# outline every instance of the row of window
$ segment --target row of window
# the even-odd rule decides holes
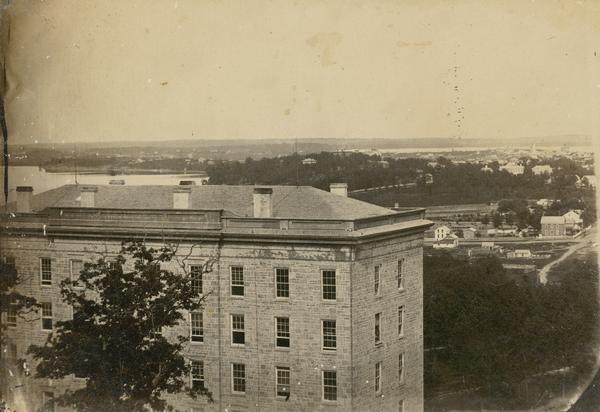
[[[336,300],[337,296],[336,270],[321,270],[322,282],[322,298],[325,300]],[[230,292],[231,296],[243,297],[245,294],[244,271],[243,266],[230,266]],[[275,296],[278,298],[290,298],[289,268],[275,268]],[[203,294],[203,269],[202,265],[191,265],[189,270],[191,278],[191,286],[194,292],[198,294]],[[41,285],[46,286],[52,286],[52,262],[51,258],[43,257],[40,260],[40,277]],[[397,261],[397,289],[404,290],[404,258]],[[381,264],[374,266],[374,291],[375,295],[380,295],[381,289]],[[83,268],[83,260],[70,260],[70,274],[72,279],[76,278]]]
[[[331,319],[321,320],[322,328],[322,349],[325,351],[335,351],[337,347],[337,327],[336,320]],[[290,321],[289,317],[275,317],[275,346],[279,348],[289,348],[291,340],[290,329]],[[244,314],[230,314],[231,336],[231,345],[245,345],[245,318]],[[190,341],[199,343],[204,342],[204,331],[203,312],[198,311],[190,313]],[[41,329],[49,331],[53,329],[53,307],[52,303],[46,302],[41,302]],[[374,340],[376,345],[381,344],[382,340],[382,313],[380,312],[375,314],[374,321]],[[399,338],[404,335],[404,317],[405,313],[404,306],[399,306],[397,314],[397,330]],[[7,313],[6,322],[7,326],[15,327],[17,324],[17,315],[13,305],[10,304]]]
[[[321,321],[322,331],[322,349],[325,351],[335,351],[337,347],[337,329],[336,320],[329,319]],[[291,339],[290,332],[290,321],[289,317],[275,317],[275,346],[279,348],[289,348]],[[231,345],[245,345],[245,318],[244,314],[230,314],[231,336]],[[203,312],[190,312],[190,342],[204,342]],[[375,313],[374,324],[374,336],[375,344],[381,344],[382,340],[382,313]],[[404,317],[405,313],[404,306],[399,306],[397,314],[397,330],[399,338],[404,335]]]
[[[277,366],[275,369],[275,391],[277,397],[288,399],[291,394],[291,375],[290,368],[286,366]],[[329,401],[337,401],[337,372],[334,370],[322,370],[322,399]],[[231,389],[233,394],[245,394],[246,390],[246,368],[245,364],[237,363],[231,363]],[[190,376],[191,386],[195,389],[205,389],[204,361],[193,360],[191,363],[191,371]],[[383,367],[380,361],[375,364],[374,377],[374,392],[378,394],[382,392],[382,381],[383,377],[382,372]],[[398,378],[400,383],[404,383],[405,357],[404,353],[401,353],[398,358]]]

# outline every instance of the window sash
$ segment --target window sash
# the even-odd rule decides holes
[[[380,343],[381,341],[381,313],[376,313],[375,316],[375,324],[374,331],[375,339],[375,343]]]
[[[10,302],[7,308],[6,317],[6,322],[7,326],[12,327],[16,327],[17,325],[17,302],[15,298],[11,296]]]
[[[402,383],[404,382],[404,353],[400,353],[399,358],[399,382]]]
[[[376,265],[375,267],[374,265],[374,293],[375,295],[379,295],[380,289],[380,270],[381,266],[380,265]]]
[[[276,367],[276,396],[281,397],[288,398],[290,395],[290,386],[291,376],[289,367]]]
[[[204,361],[192,361],[191,369],[190,374],[191,384],[192,388],[197,389],[203,389],[205,386],[204,365]]]
[[[193,293],[199,295],[203,293],[203,280],[202,265],[190,265],[191,288]]]
[[[193,342],[203,342],[203,312],[190,312],[190,340]]]
[[[290,347],[290,329],[289,318],[283,317],[276,317],[276,347]]]
[[[52,303],[42,303],[42,329],[45,330],[52,330],[53,328],[53,320],[52,307]]]
[[[245,332],[244,315],[231,315],[231,329],[232,333],[231,340],[232,344],[237,345],[245,345]]]
[[[399,261],[398,259],[397,278],[397,285],[398,289],[403,290],[404,288],[404,272],[403,274],[404,266],[404,259],[400,259]]]
[[[244,296],[244,274],[243,267],[239,266],[233,266],[230,268],[231,296]]]
[[[276,297],[281,298],[289,298],[289,268],[275,268],[276,292]]]
[[[398,334],[399,336],[403,336],[404,334],[404,306],[399,306],[398,309]]]
[[[323,371],[322,377],[323,381],[323,399],[330,401],[337,401],[337,371]]]
[[[336,300],[336,296],[337,292],[336,287],[336,270],[322,270],[322,298],[325,300]]]
[[[52,263],[51,258],[40,258],[40,273],[41,285],[48,286],[52,284]]]
[[[375,365],[375,392],[379,393],[380,391],[381,393],[381,362],[377,362]]]
[[[337,343],[336,340],[336,320],[322,320],[322,333],[323,337],[322,348],[323,350],[332,351],[336,350]]]
[[[232,392],[237,393],[245,393],[246,389],[245,364],[232,364]]]

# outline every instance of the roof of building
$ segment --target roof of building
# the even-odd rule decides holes
[[[397,213],[389,209],[307,186],[270,186],[273,190],[272,199],[273,209],[272,216],[282,218],[351,220],[396,214]],[[97,185],[95,196],[95,207],[100,208],[129,209],[173,209],[173,192],[182,186],[161,186],[157,185],[145,186]],[[201,186],[186,186],[190,192],[190,209],[222,209],[240,217],[253,217],[253,192],[256,186],[203,185]],[[33,211],[39,211],[49,207],[80,207],[80,185],[66,185],[33,196],[31,204]],[[7,205],[8,211],[14,211],[17,205],[13,202]]]
[[[541,220],[541,224],[564,224],[565,220],[564,216],[542,216]]]

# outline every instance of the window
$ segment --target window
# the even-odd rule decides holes
[[[336,320],[323,320],[322,323],[323,345],[323,350],[332,351],[336,350]]]
[[[74,282],[78,280],[80,276],[80,274],[84,267],[83,262],[84,261],[78,260],[70,260],[70,277],[72,282]]]
[[[329,401],[337,401],[337,371],[323,371],[323,399]]]
[[[10,302],[7,309],[6,324],[10,327],[16,327],[17,325],[17,299],[13,296],[10,297]]]
[[[43,392],[42,393],[42,411],[45,412],[54,412],[55,408],[54,407],[54,392],[45,391]]]
[[[53,324],[52,303],[42,303],[42,330],[52,330],[53,326]]]
[[[276,367],[276,396],[283,398],[288,399],[290,395],[290,367]]]
[[[192,292],[199,295],[203,293],[203,274],[201,265],[190,265],[190,270],[191,284]]]
[[[276,268],[275,272],[276,282],[276,297],[281,298],[289,298],[289,269],[285,268]]]
[[[231,320],[232,340],[232,344],[241,345],[245,345],[245,332],[244,319],[244,315],[231,315]]]
[[[375,365],[375,392],[380,394],[381,390],[381,362],[377,362]]]
[[[203,312],[190,312],[190,338],[191,342],[203,342]]]
[[[399,261],[398,259],[397,276],[397,285],[398,289],[403,290],[404,288],[404,280],[403,271],[404,263],[404,259],[400,259]]]
[[[191,385],[193,389],[204,389],[205,385],[204,369],[204,365],[203,361],[192,360],[191,365]]]
[[[290,347],[290,331],[289,318],[285,317],[276,317],[276,347],[283,347],[287,348]]]
[[[16,269],[16,264],[15,257],[11,256],[4,256],[2,259],[6,266],[8,266],[14,269],[15,267]]]
[[[404,332],[403,326],[404,320],[404,306],[399,306],[398,309],[398,334],[401,338],[403,336]]]
[[[18,359],[18,352],[16,343],[12,342],[9,342],[7,346],[8,346],[7,356],[9,359],[16,360]]]
[[[376,265],[374,268],[374,291],[375,295],[379,295],[380,289],[380,265]]]
[[[377,344],[381,343],[381,324],[380,326],[381,320],[381,313],[376,313],[375,316],[375,324],[374,331],[375,343]]]
[[[322,289],[323,287],[322,294],[324,300],[336,300],[336,270],[322,270]]]
[[[51,259],[49,258],[40,258],[40,267],[41,285],[48,286],[52,284],[52,268]]]
[[[245,393],[246,389],[245,364],[232,364],[232,392],[241,394]]]
[[[400,353],[399,358],[399,382],[402,383],[404,382],[404,353]]]
[[[231,284],[231,296],[244,296],[244,274],[243,267],[239,266],[234,266],[230,268]]]

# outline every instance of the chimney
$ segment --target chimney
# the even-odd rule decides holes
[[[173,209],[189,209],[191,206],[190,196],[191,194],[191,188],[187,187],[178,187],[173,193]]]
[[[348,196],[348,189],[347,191],[348,186],[347,183],[331,183],[330,186],[330,192],[334,194],[346,197]]]
[[[91,208],[95,207],[95,201],[96,193],[99,189],[95,186],[82,186],[80,189],[80,207],[87,207]]]
[[[33,192],[33,188],[30,186],[16,186],[17,198],[17,212],[22,213],[29,213],[32,211],[31,207]]]
[[[261,218],[267,218],[272,217],[272,188],[255,188],[253,194],[253,201],[254,217]]]

